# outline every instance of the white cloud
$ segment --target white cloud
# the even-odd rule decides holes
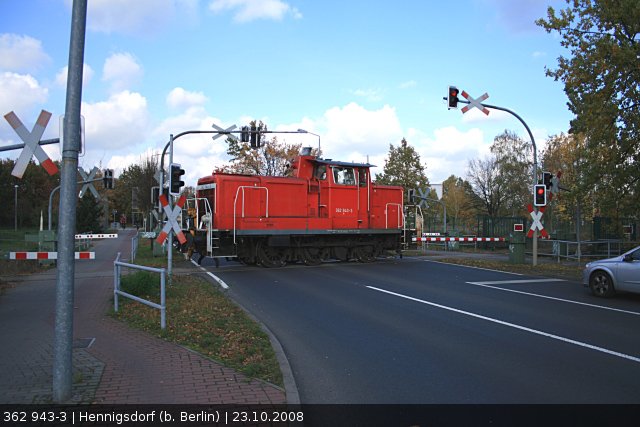
[[[151,32],[157,32],[163,29],[175,16],[178,11],[185,10],[189,12],[195,10],[197,4],[197,0],[90,0],[88,4],[88,15],[87,24],[89,29],[97,32],[147,35]]]
[[[489,153],[489,147],[492,141],[485,141],[484,134],[479,128],[473,128],[467,131],[462,131],[452,126],[442,128],[437,128],[432,135],[425,135],[422,131],[415,129],[408,129],[407,141],[415,147],[423,163],[427,165],[427,175],[431,183],[440,183],[453,174],[459,177],[465,178],[469,159],[484,157]]]
[[[55,79],[56,84],[65,88],[67,84],[68,72],[68,66],[64,66],[56,76]],[[83,87],[86,87],[92,79],[94,74],[93,70],[86,62],[83,66],[83,79],[82,81]]]
[[[215,13],[220,13],[229,10],[235,11],[234,22],[244,23],[261,19],[265,19],[281,21],[285,16],[289,15],[295,19],[301,19],[302,15],[298,9],[280,0],[213,0],[209,5],[209,9]]]
[[[195,134],[182,136],[174,142],[174,162],[180,163],[185,171],[185,182],[189,185],[195,185],[199,178],[211,174],[214,168],[221,166],[228,161],[226,138],[221,137],[213,141],[213,134]],[[170,134],[177,135],[188,130],[213,130],[212,126],[213,122],[220,127],[227,128],[233,124],[227,123],[218,118],[210,116],[202,106],[195,105],[188,108],[178,115],[167,118],[151,132],[155,147],[161,151],[169,140]],[[170,160],[168,154],[165,158],[165,164]]]
[[[20,116],[27,111],[31,111],[34,107],[47,101],[48,95],[48,89],[42,86],[35,78],[30,75],[25,75],[9,72],[0,73],[0,87],[2,91],[0,98],[0,113],[3,115],[11,111],[15,111]]]
[[[169,107],[175,109],[188,108],[196,106],[201,106],[205,104],[208,98],[201,92],[193,92],[187,91],[180,87],[176,87],[169,93],[166,99],[166,102]]]
[[[378,89],[359,89],[350,91],[353,95],[364,98],[369,101],[376,102],[374,101],[379,101],[383,99],[382,90]]]
[[[400,89],[408,89],[413,88],[417,86],[417,82],[414,80],[410,80],[408,81],[402,82],[399,86]]]
[[[143,74],[143,69],[134,56],[129,53],[115,53],[108,57],[105,62],[103,69],[103,75],[102,80],[110,83],[112,93],[120,92],[131,88],[136,82],[142,78]]]
[[[387,151],[389,143],[397,143],[402,139],[403,133],[395,109],[387,105],[378,110],[368,110],[353,102],[343,107],[335,107],[326,111],[321,121],[326,130],[324,139],[328,142],[322,144],[324,153],[330,157],[349,151],[359,153],[364,156]]]
[[[50,58],[44,51],[40,40],[27,36],[6,33],[0,35],[0,69],[15,71],[32,71],[49,62]]]
[[[97,152],[101,149],[108,152],[124,151],[129,148],[144,143],[147,137],[147,130],[149,122],[146,99],[138,93],[124,91],[113,95],[106,101],[82,104],[82,113],[85,117],[85,136],[87,151]]]

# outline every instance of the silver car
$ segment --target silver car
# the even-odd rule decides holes
[[[613,295],[617,291],[624,291],[640,293],[640,246],[639,246],[617,257],[601,260],[594,261],[586,264],[583,274],[583,284],[589,287],[593,295],[600,297],[608,297]]]

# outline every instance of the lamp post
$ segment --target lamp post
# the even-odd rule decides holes
[[[15,211],[14,220],[14,231],[17,231],[17,194],[18,184],[14,185],[14,213]]]
[[[318,157],[320,157],[321,151],[320,135],[313,133],[303,129],[298,129],[297,131],[301,133],[304,133],[313,135],[318,137]]]

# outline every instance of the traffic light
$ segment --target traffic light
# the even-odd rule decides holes
[[[250,143],[252,148],[256,149],[260,147],[260,133],[258,129],[254,126],[251,127]]]
[[[459,91],[455,86],[449,86],[447,100],[449,109],[455,109],[459,108],[457,106],[459,99],[458,97]]]
[[[534,206],[539,206],[537,207],[546,206],[547,204],[547,193],[546,195],[547,190],[545,185],[543,184],[536,184],[534,187]]]
[[[249,127],[247,126],[243,126],[241,129],[241,142],[245,143],[249,142],[250,137],[249,134]]]
[[[409,203],[415,203],[415,189],[408,189],[408,196],[407,198]]]
[[[552,173],[548,172],[544,171],[546,172],[543,172],[543,177],[542,182],[545,186],[547,190],[550,190],[552,186],[552,182],[551,181],[553,177]]]
[[[180,195],[181,187],[184,186],[184,181],[181,180],[181,176],[185,174],[184,168],[182,170],[180,164],[174,163],[170,164],[169,185],[169,193],[172,195]]]
[[[103,180],[104,188],[107,189],[113,189],[114,187],[113,169],[105,169],[103,173]]]

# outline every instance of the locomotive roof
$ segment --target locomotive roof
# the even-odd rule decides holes
[[[375,165],[367,163],[355,163],[349,162],[335,161],[331,159],[321,159],[316,158],[314,161],[321,164],[341,166],[348,167],[376,167]]]

